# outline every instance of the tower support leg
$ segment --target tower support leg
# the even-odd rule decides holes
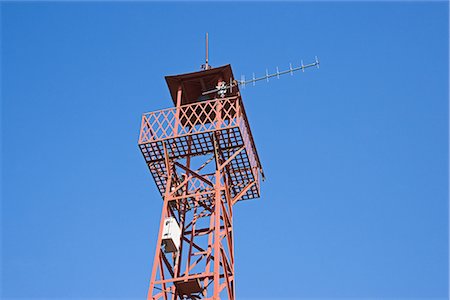
[[[227,184],[225,169],[219,151],[215,152],[216,171],[212,174],[202,174],[189,168],[189,159],[183,164],[170,158],[168,154],[168,145],[164,143],[164,161],[167,173],[166,186],[158,236],[148,294],[147,298],[152,300],[161,299],[209,299],[214,300],[225,299],[234,300],[234,251],[232,235],[232,201]],[[176,251],[168,252],[162,247],[165,222],[168,217],[175,218],[181,230],[180,243]]]

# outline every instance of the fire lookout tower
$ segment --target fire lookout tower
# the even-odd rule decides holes
[[[225,293],[228,299],[235,299],[233,220],[233,206],[239,201],[260,197],[260,177],[263,173],[238,87],[236,86],[220,96],[212,93],[204,95],[205,91],[211,90],[219,86],[228,79],[234,80],[231,65],[211,68],[207,64],[203,71],[166,77],[166,81],[175,107],[143,114],[139,139],[139,146],[164,201],[149,290],[147,299],[220,299]]]
[[[208,65],[208,40],[206,46],[206,62],[202,67],[203,71],[165,77],[175,107],[143,114],[139,138],[139,147],[164,201],[162,211],[148,295],[148,299],[210,299],[215,300],[224,299],[235,300],[234,244],[233,235],[233,207],[239,201],[260,197],[260,180],[264,175],[252,135],[239,89],[239,86],[274,77],[311,67],[319,67],[318,59],[313,63],[283,71],[264,76],[247,81],[236,81],[230,65],[212,68]]]

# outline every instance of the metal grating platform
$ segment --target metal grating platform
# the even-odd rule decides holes
[[[184,136],[151,142],[139,145],[139,146],[157,186],[162,196],[166,187],[166,171],[163,156],[164,152],[163,147],[163,142],[167,143],[168,149],[169,157],[173,159],[181,159],[187,156],[204,155],[214,152],[213,141],[213,132],[201,133],[188,136]],[[243,149],[230,163],[227,172],[229,176],[230,186],[230,193],[233,198],[249,183],[257,180],[256,170],[251,167],[248,156],[247,149]],[[223,161],[227,160],[236,151],[244,145],[241,133],[239,127],[235,127],[216,131],[216,134],[220,149],[223,154]],[[259,197],[258,185],[255,185],[243,195],[241,200],[253,199]],[[200,188],[197,192],[206,192],[211,189],[206,186]],[[215,176],[211,175],[211,181],[213,182]],[[190,152],[188,144],[191,144]]]

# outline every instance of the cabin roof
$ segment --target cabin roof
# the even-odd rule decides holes
[[[176,106],[178,88],[181,83],[182,93],[181,105],[184,105],[202,101],[211,99],[215,97],[215,93],[208,95],[202,95],[203,92],[215,89],[219,79],[227,82],[234,81],[233,73],[230,64],[217,67],[206,70],[176,75],[167,76],[165,77],[173,103]],[[237,86],[233,88],[232,94],[228,93],[227,96],[235,96],[238,92],[238,88]]]

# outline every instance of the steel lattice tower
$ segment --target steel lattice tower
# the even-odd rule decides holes
[[[162,212],[148,295],[148,299],[235,299],[235,283],[233,225],[233,207],[239,201],[260,197],[260,177],[263,173],[238,86],[231,88],[220,94],[204,92],[220,86],[227,82],[235,82],[230,64],[210,69],[207,62],[202,71],[174,76],[167,76],[166,80],[175,107],[143,114],[139,139],[139,146],[163,199]]]

